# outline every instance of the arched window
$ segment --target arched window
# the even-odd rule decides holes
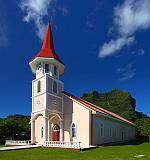
[[[103,137],[104,135],[104,125],[102,124],[100,124],[100,136]]]
[[[41,127],[41,138],[43,138],[43,127]]]
[[[41,81],[38,81],[37,86],[37,91],[38,93],[41,92]]]
[[[58,90],[57,86],[58,88],[58,86],[56,82],[54,80],[53,85],[53,93],[57,94]]]
[[[71,135],[73,137],[71,138],[76,137],[76,127],[75,123],[72,123],[71,128]]]

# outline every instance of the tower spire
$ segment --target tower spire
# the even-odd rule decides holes
[[[55,54],[53,39],[52,32],[50,22],[48,22],[48,24],[45,36],[43,42],[42,47],[40,51],[33,59],[33,60],[39,57],[46,58],[52,58],[58,61],[64,65],[64,64],[56,53]]]
[[[31,69],[34,74],[36,74],[36,71],[38,71],[38,66],[40,65],[45,66],[45,64],[53,66],[51,67],[51,71],[52,71],[54,66],[55,67],[58,69],[59,73],[59,75],[62,75],[64,72],[64,64],[56,53],[54,47],[52,32],[51,26],[49,21],[48,23],[45,35],[41,49],[34,57],[29,63]],[[43,73],[44,75],[44,72]]]
[[[42,49],[49,49],[53,52],[55,52],[54,49],[53,37],[52,34],[50,22],[48,22],[47,30],[45,35],[42,47]]]

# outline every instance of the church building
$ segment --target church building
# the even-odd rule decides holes
[[[63,62],[60,58],[56,53],[54,47],[51,26],[49,22],[47,29],[44,39],[42,47],[38,54],[31,60],[29,64],[32,72],[35,76],[35,78],[32,82],[32,102],[31,125],[31,140],[32,144],[40,144],[52,147],[58,147],[63,145],[68,146],[67,148],[74,146],[86,146],[99,145],[108,143],[119,142],[135,139],[136,134],[135,130],[137,125],[107,110],[102,108],[76,97],[69,93],[64,90],[64,83],[59,79],[64,73],[65,66]]]

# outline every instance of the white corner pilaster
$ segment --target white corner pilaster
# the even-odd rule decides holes
[[[45,96],[44,103],[45,101],[44,106],[45,104],[44,108],[47,109],[48,105],[48,77],[46,73],[45,76]]]
[[[35,142],[35,121],[32,114],[31,115],[31,143],[34,144]]]
[[[50,129],[49,131],[50,125],[48,120],[48,130],[47,128],[48,132],[47,136],[48,136],[47,140],[50,141],[49,136],[50,138]]]
[[[60,123],[60,141],[61,143],[64,139],[63,130],[63,120],[61,120]]]
[[[44,142],[48,140],[48,123],[47,110],[45,110],[44,119],[44,132],[43,136],[44,134],[43,140]]]
[[[65,114],[64,113],[64,97],[62,92],[62,114]],[[62,91],[64,91],[64,84],[62,84]],[[62,115],[62,116],[63,116],[64,115]]]

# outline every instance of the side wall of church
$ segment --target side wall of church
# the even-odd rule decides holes
[[[100,144],[116,142],[130,140],[135,139],[136,134],[135,129],[135,127],[130,125],[119,122],[112,119],[109,119],[105,117],[101,116],[93,115],[92,121],[93,125],[92,142],[93,145]]]

